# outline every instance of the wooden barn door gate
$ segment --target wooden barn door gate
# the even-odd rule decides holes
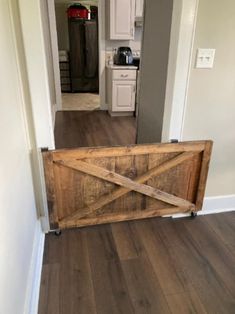
[[[124,147],[103,147],[42,151],[44,166],[50,225],[51,230],[99,224],[158,216],[169,215],[177,213],[195,212],[201,210],[203,201],[212,146],[212,141],[189,142],[143,145],[136,145]]]

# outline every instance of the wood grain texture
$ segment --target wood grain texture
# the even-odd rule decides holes
[[[204,216],[199,216],[195,219],[187,218],[182,219],[158,218],[97,226],[63,231],[61,236],[56,238],[54,234],[46,234],[46,240],[40,293],[39,314],[77,314],[144,313],[154,314],[159,313],[195,313],[199,314],[210,313],[220,313],[233,314],[235,309],[235,300],[234,273],[235,255],[230,251],[229,246],[234,240],[235,221],[235,212]]]
[[[177,207],[170,207],[172,208],[168,208],[154,209],[148,208],[148,210],[129,211],[125,213],[102,214],[102,217],[92,217],[80,219],[76,220],[76,219],[66,221],[62,220],[60,222],[60,226],[62,229],[87,226],[94,225],[116,222],[117,222],[142,219],[155,217],[167,215],[172,215],[178,213],[183,213],[188,211],[188,209]]]
[[[212,141],[193,141],[189,142],[134,145],[136,132],[136,120],[132,117],[118,117],[112,118],[102,111],[95,111],[91,112],[57,112],[55,130],[56,150],[44,153],[44,163],[47,186],[49,212],[51,229],[60,228],[61,229],[133,219],[137,219],[201,210],[204,195],[212,145]]]
[[[203,201],[204,196],[206,187],[206,182],[208,174],[209,166],[211,155],[213,143],[212,141],[206,141],[205,146],[205,148],[203,152],[201,167],[200,175],[199,179],[197,196],[196,203],[196,208],[197,210],[201,210],[202,209]]]
[[[204,153],[203,147],[207,147],[207,141],[201,142],[189,142],[174,144],[137,145],[125,147],[89,148],[80,148],[71,150],[53,151],[45,153],[53,159],[53,163],[45,164],[45,167],[53,167],[54,181],[48,180],[54,187],[50,189],[55,192],[54,204],[57,209],[58,223],[60,228],[66,228],[111,222],[132,219],[136,219],[178,213],[180,208],[182,212],[195,211],[195,202],[202,202],[199,198],[204,196],[204,192],[210,152]]]
[[[57,229],[59,225],[58,224],[58,214],[56,206],[55,183],[54,172],[53,161],[53,157],[51,153],[47,151],[43,153],[44,174],[46,189],[47,197],[48,211],[50,226],[51,229]]]
[[[96,147],[92,146],[88,148],[83,148],[82,146],[79,150],[73,149],[59,149],[54,152],[53,161],[66,160],[90,158],[113,157],[114,149],[115,148],[115,157],[128,156],[135,156],[142,155],[146,154],[146,149],[149,154],[171,153],[194,152],[200,152],[204,151],[205,147],[205,141],[195,141],[193,142],[167,143],[145,144],[121,146],[121,144],[118,146],[110,145],[110,147]]]
[[[98,146],[121,145],[130,145],[136,143],[136,119],[133,117],[112,117],[105,111],[96,110],[98,111],[61,111],[56,113],[55,128],[55,143],[56,149],[83,147]]]
[[[139,158],[135,158],[136,169],[135,167],[137,177],[134,178],[134,182],[143,183],[150,179],[151,177],[159,175],[167,171],[176,166],[180,163],[192,157],[194,153],[185,152],[176,157],[157,166],[147,171],[148,165],[148,155],[146,156],[143,155]],[[112,202],[131,191],[130,189],[124,187],[120,187],[115,189],[108,194],[107,193],[102,196],[98,199],[97,199],[92,203],[88,206],[69,215],[68,219],[78,219],[86,216],[96,211],[102,207]],[[141,197],[138,195],[134,195],[136,207],[138,208],[138,203],[141,203],[139,207],[140,209],[146,206],[146,202],[145,198]],[[124,166],[128,168],[128,158],[123,159]],[[117,207],[120,207],[119,203],[115,203]],[[142,175],[138,176],[139,173],[145,173]],[[118,165],[120,165],[120,156],[119,159]],[[67,221],[66,217],[63,221]]]
[[[115,184],[123,187],[128,189],[128,190],[132,191],[132,190],[144,195],[149,196],[153,198],[158,199],[169,204],[174,205],[180,207],[192,208],[195,206],[190,202],[175,196],[159,190],[147,185],[139,183],[117,173],[113,171],[108,170],[82,161],[76,160],[75,161],[71,160],[72,161],[65,161],[57,162],[55,163],[69,168],[79,171]]]

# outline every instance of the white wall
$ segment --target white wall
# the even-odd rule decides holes
[[[45,43],[43,28],[43,22],[41,8],[41,1],[39,0],[30,1],[26,0],[19,1],[19,6],[23,38],[23,43],[25,47],[26,60],[29,78],[29,83],[30,87],[33,112],[35,122],[37,145],[39,147],[45,147],[54,148],[54,139],[53,130],[54,130],[52,110],[53,104],[51,100],[50,79],[48,75],[47,62],[47,47]]]
[[[49,18],[52,18],[52,16],[49,17],[48,2],[48,0],[41,0],[40,5],[42,21],[44,44],[46,48],[45,53],[46,51],[46,56],[47,72],[49,87],[49,91],[51,107],[51,113],[53,122],[53,126],[55,122],[55,113],[57,110],[57,106],[56,102],[57,102],[56,96],[55,75],[52,51],[52,42],[50,28],[50,23]],[[57,63],[57,71],[59,67]],[[60,81],[56,83],[60,85]]]
[[[29,313],[30,301],[33,279],[32,274],[34,270],[33,257],[34,245],[42,235],[39,221],[37,217],[30,159],[31,158],[32,140],[31,134],[28,134],[28,113],[25,106],[26,97],[23,86],[28,82],[22,82],[23,77],[20,74],[19,58],[16,52],[16,43],[14,35],[13,15],[11,13],[11,5],[13,10],[17,10],[16,0],[4,0],[0,2],[0,77],[0,126],[1,130],[0,137],[1,152],[0,157],[0,205],[1,203],[0,235],[0,313],[13,314]]]
[[[213,152],[209,174],[206,195],[211,196],[235,194],[235,38],[235,0],[200,0],[199,5],[195,38],[193,50],[193,63],[191,68],[188,95],[183,132],[183,140],[200,139],[212,139],[214,142]],[[197,48],[215,48],[216,52],[214,68],[210,70],[195,69],[195,58]]]
[[[115,40],[110,40],[106,39],[106,49],[107,51],[111,51],[113,48],[117,48],[121,46],[128,46],[133,50],[141,50],[142,31],[143,30],[142,27],[135,27],[135,33],[134,40],[125,41]]]

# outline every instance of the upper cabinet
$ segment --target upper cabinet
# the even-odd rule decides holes
[[[134,39],[135,25],[135,13],[136,9],[135,4],[135,0],[109,0],[108,19],[109,23],[109,39],[114,40],[129,40]]]
[[[143,16],[143,10],[144,0],[136,0],[135,11],[135,17],[138,18],[142,18]]]

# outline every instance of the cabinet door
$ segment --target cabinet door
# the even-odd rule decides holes
[[[136,81],[126,81],[122,80],[124,81],[113,81],[113,85],[112,91],[113,89],[112,98],[112,111],[134,111],[135,107],[135,101],[136,85]]]
[[[134,39],[134,31],[135,9],[135,0],[110,0],[110,39],[117,40],[125,40]]]
[[[142,17],[143,15],[143,8],[144,0],[136,0],[135,15],[137,17]]]

